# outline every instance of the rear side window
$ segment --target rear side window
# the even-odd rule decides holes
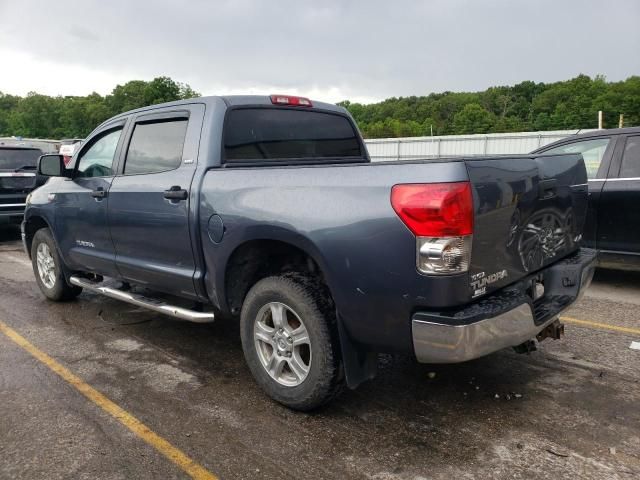
[[[249,108],[231,110],[226,118],[224,142],[225,159],[229,162],[265,160],[355,158],[362,157],[360,142],[354,128],[349,120],[344,116],[314,111],[270,108]]]
[[[176,169],[181,162],[188,121],[187,119],[177,119],[175,120],[139,123],[135,125],[125,160],[124,174],[137,174],[156,173]]]
[[[631,136],[627,138],[625,148],[622,159],[622,163],[619,178],[640,178],[640,136]]]
[[[567,144],[546,150],[542,153],[548,154],[577,153],[581,153],[584,159],[588,179],[592,179],[597,178],[597,174],[605,152],[610,140],[609,138],[596,138],[598,139],[579,141]]]

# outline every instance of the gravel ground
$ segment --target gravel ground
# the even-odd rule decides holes
[[[629,348],[632,341],[640,341],[640,275],[600,270],[590,291],[565,316],[593,323],[588,325],[567,321],[564,340],[543,342],[531,355],[517,355],[509,349],[466,364],[443,366],[419,365],[406,356],[380,356],[379,376],[355,391],[348,391],[324,409],[310,414],[294,413],[269,400],[254,383],[244,363],[237,325],[222,320],[210,325],[184,324],[122,303],[86,293],[73,302],[58,305],[45,301],[36,287],[28,260],[21,250],[18,231],[4,228],[0,233],[0,320],[212,473],[224,478],[450,479],[529,478],[640,479],[640,351]],[[186,478],[185,472],[118,422],[0,332],[0,479],[107,478]],[[598,324],[625,327],[631,331],[610,330]]]

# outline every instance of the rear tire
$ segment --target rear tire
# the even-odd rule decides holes
[[[242,345],[246,361],[256,381],[271,398],[294,410],[307,411],[317,408],[333,399],[342,389],[344,382],[344,374],[336,325],[335,312],[328,303],[326,294],[316,282],[304,277],[288,277],[281,276],[262,279],[251,288],[243,304],[240,323]]]
[[[58,251],[52,235],[48,228],[42,228],[35,233],[32,241],[31,252],[31,256],[33,271],[38,285],[43,294],[49,299],[53,301],[63,301],[73,299],[83,291],[81,287],[68,285],[62,270],[62,261],[58,254]]]

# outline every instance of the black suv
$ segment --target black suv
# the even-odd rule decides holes
[[[600,265],[604,267],[632,270],[640,270],[640,127],[629,128],[600,130],[569,137],[537,149],[533,153],[582,153],[587,169],[589,188],[589,209],[584,232],[584,242],[586,246],[600,250]]]
[[[28,147],[0,145],[0,220],[7,219],[11,221],[20,222],[23,216],[26,203],[26,197],[37,185],[37,176],[36,172],[38,159],[43,153],[40,149]]]

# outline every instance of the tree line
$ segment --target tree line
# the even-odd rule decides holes
[[[144,106],[201,96],[188,85],[177,82],[167,77],[159,77],[150,81],[134,80],[121,85],[117,85],[109,95],[102,96],[95,92],[86,96],[60,96],[52,97],[32,92],[23,97],[0,93],[0,136],[12,135],[33,138],[49,138],[53,139],[70,138],[83,138],[104,120],[123,112]]]
[[[608,82],[601,75],[591,78],[584,74],[572,79],[547,84],[524,81],[515,85],[491,87],[484,91],[476,92],[452,92],[434,93],[427,96],[417,96],[390,98],[378,103],[364,105],[347,101],[341,103],[354,117],[365,137],[374,138],[461,134],[471,134],[592,128],[597,128],[597,111],[603,110],[605,129],[618,127],[619,114],[624,114],[624,126],[640,126],[640,76],[633,76],[618,82]]]
[[[570,80],[544,84],[526,81],[510,86],[497,86],[478,92],[453,92],[433,93],[426,96],[394,97],[378,103],[363,104],[346,101],[339,103],[351,112],[366,138],[376,138],[458,134],[490,133],[588,128],[597,127],[597,111],[603,110],[606,128],[617,127],[619,114],[624,114],[625,126],[640,126],[640,76],[633,76],[618,82],[607,82],[604,77],[580,75]],[[30,92],[24,97],[0,93],[0,136],[12,135],[35,138],[82,138],[100,123],[110,117],[128,110],[144,106],[200,96],[189,86],[165,77],[159,77],[149,81],[135,80],[116,86],[110,94],[103,96],[95,93],[85,96],[48,96]]]

